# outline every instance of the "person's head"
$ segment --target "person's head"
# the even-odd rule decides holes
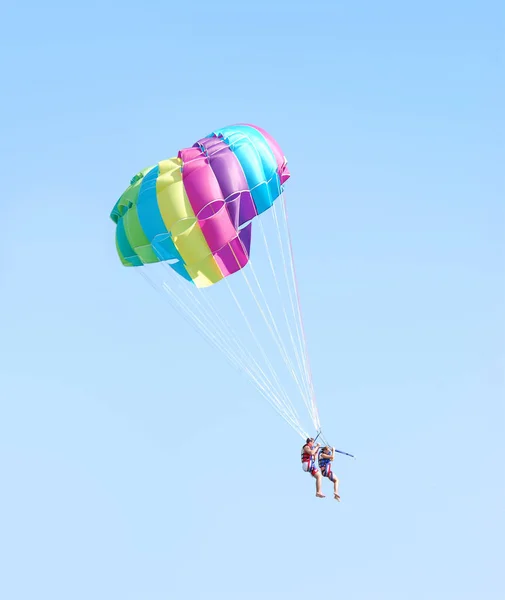
[[[307,446],[312,447],[314,444],[314,439],[312,438],[307,438],[306,441],[306,445],[309,445]]]
[[[330,454],[330,450],[328,446],[325,446],[322,450],[323,453],[326,454]]]

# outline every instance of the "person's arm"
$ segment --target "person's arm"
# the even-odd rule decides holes
[[[305,454],[306,453],[312,456],[315,456],[317,453],[320,447],[319,443],[317,446],[312,449],[307,445],[306,444],[303,448]]]

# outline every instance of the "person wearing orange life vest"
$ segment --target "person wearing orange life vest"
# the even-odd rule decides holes
[[[302,448],[301,457],[302,467],[303,471],[310,473],[316,480],[316,497],[321,498],[326,497],[321,493],[322,476],[320,471],[316,464],[315,458],[321,445],[318,444],[314,446],[314,438],[307,438],[306,442]]]
[[[338,493],[338,489],[339,481],[333,472],[331,467],[331,463],[334,459],[335,453],[335,448],[330,448],[329,446],[325,446],[320,452],[318,458],[318,464],[321,471],[322,477],[326,477],[334,483],[334,498],[340,502],[340,497]]]

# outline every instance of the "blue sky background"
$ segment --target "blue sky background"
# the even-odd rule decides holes
[[[503,595],[505,364],[504,6],[498,2],[254,2],[173,3],[154,1],[145,6],[130,2],[57,2],[10,4],[1,8],[2,92],[0,100],[3,228],[0,238],[0,597],[10,600],[301,599],[323,595],[351,600],[498,599]],[[292,175],[287,191],[307,335],[323,428],[334,444],[357,455],[357,461],[338,457],[335,468],[341,479],[342,503],[314,498],[313,482],[299,468],[299,438],[219,355],[202,351],[203,342],[116,258],[110,210],[134,174],[220,126],[243,121],[259,124],[276,137],[288,159]],[[185,358],[195,348],[199,370]],[[207,382],[219,370],[222,381]]]

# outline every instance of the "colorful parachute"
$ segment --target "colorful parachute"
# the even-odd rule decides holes
[[[303,437],[307,435],[294,401],[299,392],[314,427],[320,429],[303,325],[284,195],[284,184],[290,176],[285,158],[277,142],[261,128],[251,125],[236,125],[217,130],[188,148],[180,150],[176,157],[165,160],[138,173],[116,203],[110,215],[116,226],[116,248],[123,265],[134,267],[154,287],[164,293],[178,313],[187,320],[242,373],[248,376],[260,392],[283,418]],[[251,244],[253,222],[258,234]],[[154,280],[161,274],[160,284]],[[262,333],[269,338],[265,343]]]
[[[117,250],[124,266],[137,266],[166,260],[175,271],[199,287],[209,286],[238,271],[247,264],[250,252],[252,219],[270,208],[282,191],[283,184],[289,177],[286,160],[274,139],[260,128],[250,125],[239,125],[218,130],[195,143],[193,147],[180,150],[177,157],[162,161],[155,166],[143,170],[132,179],[131,184],[114,206],[111,217],[117,224],[116,237]]]

